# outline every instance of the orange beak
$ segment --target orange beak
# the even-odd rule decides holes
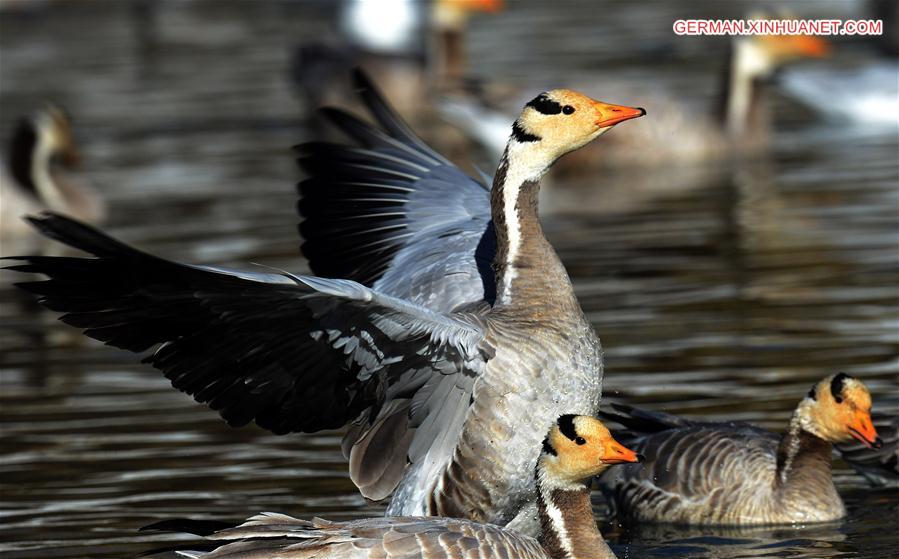
[[[816,36],[801,36],[796,39],[796,45],[800,53],[808,57],[819,58],[829,55],[830,51],[830,44],[825,40]]]
[[[853,424],[849,428],[850,435],[869,448],[881,448],[882,442],[877,433],[870,418],[870,413],[862,411],[857,411]]]
[[[626,106],[608,104],[594,100],[594,107],[597,113],[597,118],[596,125],[601,128],[612,126],[621,122],[642,116],[646,114],[645,109],[639,107],[635,108]]]
[[[614,439],[610,437],[603,444],[603,457],[600,462],[607,464],[616,464],[642,462],[644,457],[638,454],[622,445]]]
[[[459,5],[472,11],[477,11],[495,13],[501,11],[503,8],[503,0],[455,0]]]

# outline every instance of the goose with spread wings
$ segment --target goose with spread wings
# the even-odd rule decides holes
[[[566,270],[541,231],[536,208],[540,178],[557,158],[590,142],[619,123],[645,114],[645,110],[603,103],[569,90],[551,90],[530,101],[513,125],[508,145],[491,187],[470,178],[422,142],[391,109],[364,75],[355,75],[357,88],[378,126],[332,108],[324,114],[354,141],[353,145],[313,143],[300,146],[300,163],[310,175],[300,186],[303,248],[317,277],[241,271],[176,263],[140,251],[74,220],[51,213],[31,220],[44,235],[91,254],[94,258],[20,256],[16,270],[47,275],[47,280],[22,284],[65,321],[104,343],[139,353],[156,348],[144,361],[161,370],[175,387],[216,410],[233,426],[252,422],[275,433],[308,432],[351,424],[343,441],[352,479],[366,498],[383,499],[393,494],[389,515],[443,515],[505,525],[517,517],[521,530],[536,530],[534,473],[541,438],[560,413],[592,414],[598,410],[602,376],[601,344],[575,298]]]

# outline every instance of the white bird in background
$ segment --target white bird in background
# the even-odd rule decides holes
[[[869,127],[873,126],[895,131],[899,128],[899,64],[891,60],[850,68],[816,68],[800,69],[783,76],[781,83],[790,95],[805,105],[812,108],[826,121],[844,125],[851,123]]]

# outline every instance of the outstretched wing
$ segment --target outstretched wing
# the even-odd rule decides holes
[[[324,109],[321,113],[355,142],[356,146],[320,143],[298,145],[299,163],[310,177],[299,184],[300,233],[305,240],[302,249],[317,276],[350,278],[390,295],[443,312],[471,303],[493,302],[495,291],[494,276],[491,266],[496,249],[491,219],[489,187],[472,179],[421,141],[389,106],[365,75],[358,71],[353,75],[357,91],[380,127],[376,127],[337,109]]]
[[[386,497],[399,480],[406,465],[408,447],[419,437],[435,437],[427,425],[436,416],[462,417],[470,404],[471,384],[483,365],[482,331],[475,316],[444,314],[392,297],[352,281],[273,273],[261,274],[171,262],[134,249],[90,227],[60,215],[48,214],[30,220],[43,234],[91,254],[97,258],[28,256],[12,270],[44,274],[50,279],[19,285],[40,296],[43,306],[64,313],[62,321],[83,329],[87,336],[137,353],[159,345],[145,360],[163,372],[177,388],[218,411],[231,425],[256,424],[277,433],[335,428],[359,417],[351,443],[372,436],[381,443],[357,455],[358,470],[367,474],[372,496]]]

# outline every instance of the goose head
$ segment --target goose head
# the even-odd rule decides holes
[[[736,44],[738,72],[752,78],[767,78],[773,75],[781,68],[788,64],[806,59],[822,58],[828,55],[830,51],[830,44],[821,37],[809,35],[754,35],[745,37],[736,37]],[[770,19],[761,14],[748,17],[755,20]],[[797,19],[792,16],[787,16],[781,19]]]
[[[608,429],[597,419],[589,416],[563,415],[554,424],[544,440],[541,454],[538,463],[538,476],[544,486],[582,488],[584,480],[600,474],[612,465],[642,461],[642,456],[627,448],[613,438]]]
[[[527,148],[529,158],[547,166],[563,155],[580,148],[611,129],[619,123],[645,115],[645,109],[611,104],[596,100],[574,91],[563,89],[557,89],[542,93],[526,104],[521,114],[513,125],[513,131],[510,141],[510,147],[523,147]]]
[[[856,439],[871,449],[880,447],[882,443],[872,423],[870,413],[872,402],[869,391],[861,381],[845,373],[839,373],[825,378],[814,386],[800,405],[800,420],[804,429],[832,443],[844,443]]]
[[[810,58],[822,58],[829,53],[830,47],[826,40],[816,36],[806,35],[763,35],[756,38],[757,43],[766,54],[772,66],[776,68],[792,62]]]
[[[431,18],[437,29],[460,30],[464,28],[469,16],[476,12],[496,13],[503,9],[503,0],[436,0],[433,5]]]

